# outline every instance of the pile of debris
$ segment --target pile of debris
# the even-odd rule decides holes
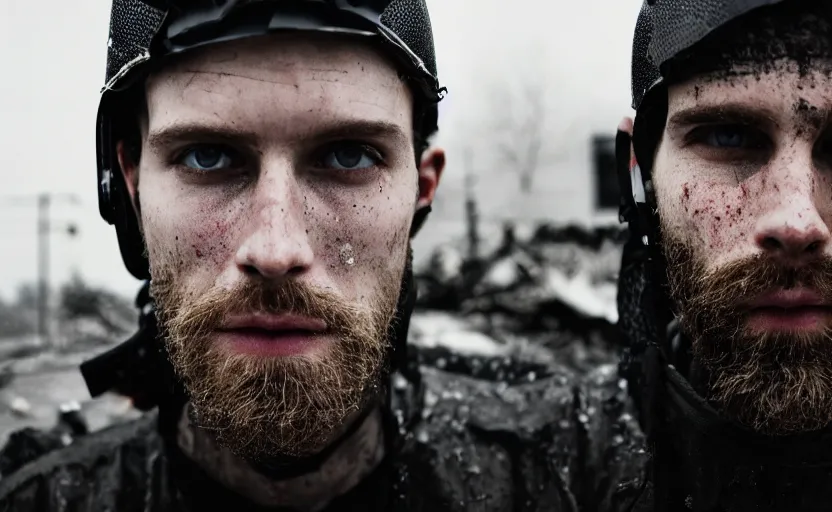
[[[419,293],[412,337],[414,346],[434,349],[437,343],[419,335],[420,327],[426,323],[425,316],[435,319],[439,314],[454,318],[468,326],[465,330],[493,340],[493,348],[480,350],[477,355],[492,357],[498,352],[501,357],[510,351],[516,359],[518,352],[529,352],[529,346],[543,348],[558,362],[582,371],[617,359],[618,337],[617,329],[616,286],[622,248],[627,236],[626,228],[615,226],[589,229],[578,226],[539,225],[525,238],[519,236],[513,225],[505,225],[502,241],[488,255],[472,254],[447,246],[437,248],[426,266],[416,271]],[[453,337],[468,336],[460,326],[458,334],[444,333],[447,342],[438,342],[454,352],[460,353],[460,348],[454,345]],[[538,350],[533,358],[536,363],[543,357]]]

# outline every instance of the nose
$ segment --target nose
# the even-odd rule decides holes
[[[788,265],[798,265],[805,264],[823,255],[830,243],[830,230],[812,201],[811,193],[801,195],[793,194],[778,201],[778,205],[760,219],[755,234],[756,245],[766,254]]]
[[[806,226],[796,226],[785,224],[780,226],[773,226],[759,233],[757,237],[757,244],[765,252],[774,257],[789,262],[804,263],[800,260],[809,260],[822,254],[828,243],[828,234],[814,227]]]
[[[296,181],[290,177],[286,179],[261,179],[253,193],[251,223],[248,235],[235,253],[235,264],[240,271],[248,276],[266,280],[278,280],[305,273],[312,266],[314,255],[309,239],[305,218],[303,200]]]

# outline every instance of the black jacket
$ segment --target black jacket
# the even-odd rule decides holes
[[[647,485],[637,501],[634,512],[827,512],[832,509],[832,432],[829,428],[814,433],[777,437],[765,436],[745,428],[725,418],[698,394],[688,379],[673,366],[662,365],[652,416],[654,427],[650,442],[652,457]]]
[[[421,367],[419,385],[397,374],[393,376],[388,430],[391,440],[389,454],[377,470],[352,491],[331,504],[326,511],[415,511],[438,512],[471,511],[589,512],[627,510],[641,490],[646,457],[641,436],[628,404],[626,387],[610,365],[581,378],[564,368],[537,380],[512,385]],[[0,511],[77,512],[150,512],[261,509],[209,480],[160,434],[158,413],[153,412],[140,419],[83,437],[67,447],[53,451],[26,465],[0,483]]]

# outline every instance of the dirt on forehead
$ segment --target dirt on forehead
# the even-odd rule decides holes
[[[700,42],[679,55],[664,66],[662,74],[672,82],[681,82],[697,76],[705,76],[714,80],[725,80],[739,75],[759,77],[764,74],[783,70],[783,60],[791,61],[797,66],[788,66],[804,77],[817,71],[832,77],[832,2],[817,0],[786,0],[778,4],[757,9],[718,28]]]

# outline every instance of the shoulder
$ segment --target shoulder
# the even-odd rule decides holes
[[[576,388],[576,401],[575,405],[579,423],[583,425],[592,446],[602,448],[623,446],[624,450],[634,455],[645,454],[646,438],[639,425],[635,408],[629,394],[627,381],[620,376],[616,365],[602,365],[582,378]]]
[[[546,375],[539,376],[532,372],[512,382],[484,379],[423,367],[422,376],[424,383],[424,408],[431,413],[430,417],[440,420],[447,416],[456,417],[470,427],[479,430],[511,432],[522,437],[532,436],[541,429],[571,414],[574,386],[579,381],[574,373],[565,368],[550,368]]]
[[[574,499],[565,480],[555,470],[545,447],[553,426],[559,428],[571,413],[575,376],[567,371],[532,381],[509,383],[483,379],[423,366],[420,373],[423,383],[414,421],[405,429],[402,456],[411,485],[424,491],[409,498],[424,501],[423,505],[450,511],[469,510],[471,506],[484,511],[512,509],[516,500],[521,499],[555,512],[575,510]]]
[[[579,374],[565,367],[552,366],[544,376],[517,380],[511,384],[422,367],[423,391],[421,416],[411,434],[424,463],[433,454],[431,462],[444,472],[444,480],[450,480],[454,474],[461,474],[469,484],[479,480],[470,473],[485,470],[491,478],[480,481],[485,496],[517,495],[518,470],[522,472],[529,495],[552,505],[552,510],[570,510],[570,506],[602,510],[611,510],[641,487],[648,458],[644,437],[638,425],[625,382],[619,377],[616,365],[601,365],[589,373]],[[549,490],[548,494],[536,492],[536,488]]]
[[[128,489],[142,493],[161,462],[162,442],[156,431],[156,414],[149,414],[136,420],[108,428],[80,438],[68,446],[48,453],[30,462],[0,481],[0,511],[13,510],[51,510],[61,503],[73,510],[83,503],[91,504],[93,499],[107,501],[106,493]]]
[[[595,498],[588,495],[585,499],[600,500],[597,505],[604,510],[617,510],[624,505],[628,507],[644,486],[649,460],[646,437],[640,427],[634,405],[630,399],[626,380],[621,378],[616,365],[603,365],[585,376],[578,387],[576,410],[578,414],[577,424],[582,440],[580,445],[584,447],[583,462],[596,485],[591,491]]]

